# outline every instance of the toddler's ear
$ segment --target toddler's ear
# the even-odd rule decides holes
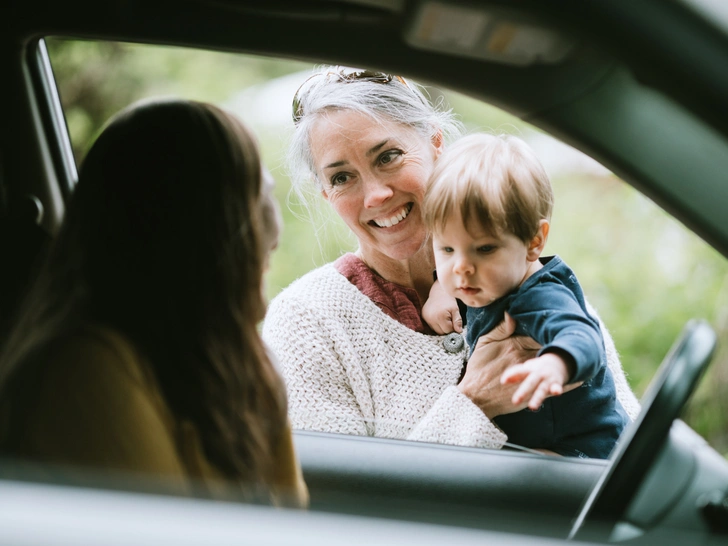
[[[538,259],[543,251],[547,241],[550,226],[548,220],[542,219],[539,224],[538,230],[530,242],[528,246],[527,259],[530,261],[534,261]]]

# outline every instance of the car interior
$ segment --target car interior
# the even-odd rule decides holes
[[[77,181],[77,166],[46,38],[169,46],[303,62],[365,67],[396,74],[494,106],[586,154],[636,190],[705,244],[728,272],[728,223],[724,220],[728,194],[728,13],[703,0],[641,0],[630,3],[589,0],[301,0],[110,0],[103,3],[8,0],[0,8],[0,104],[4,105],[0,136],[0,340],[4,338],[32,275],[63,217],[64,205]],[[309,532],[329,524],[322,514],[374,518],[367,529],[399,523],[438,526],[431,539],[449,540],[445,529],[496,534],[500,543],[538,544],[537,539],[644,544],[728,544],[728,459],[682,420],[684,408],[727,341],[712,317],[692,316],[674,327],[678,333],[668,351],[654,355],[651,364],[656,371],[641,397],[642,411],[625,432],[609,461],[549,457],[512,448],[492,450],[295,430],[295,443],[311,498]],[[27,483],[63,503],[63,487],[27,473]],[[0,481],[0,503],[34,502],[29,492],[14,498],[13,480]],[[91,486],[137,492],[149,487],[103,478]],[[286,524],[286,519],[268,520],[264,511],[245,520],[253,528]],[[28,543],[52,543],[64,536],[48,534],[28,539]],[[214,508],[201,501],[199,517],[215,521]],[[477,535],[449,534],[452,543],[476,541]],[[13,537],[0,531],[0,542],[13,543]],[[22,531],[31,538],[34,532],[29,520]],[[328,533],[319,543],[337,540]],[[34,512],[41,523],[44,511]],[[677,282],[675,293],[686,290]]]

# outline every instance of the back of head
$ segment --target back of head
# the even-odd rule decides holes
[[[185,101],[157,101],[135,105],[116,116],[93,145],[80,171],[79,182],[67,213],[67,223],[61,235],[70,247],[77,243],[84,255],[81,269],[85,272],[94,312],[104,319],[124,315],[132,322],[140,321],[135,307],[141,305],[150,310],[149,319],[168,323],[170,317],[189,322],[188,327],[195,328],[198,318],[212,313],[211,305],[246,305],[255,286],[259,286],[262,254],[255,231],[261,182],[261,168],[256,145],[250,133],[235,119],[209,105]],[[263,309],[254,309],[254,318],[261,319]]]
[[[477,133],[465,136],[446,149],[436,162],[435,170],[430,178],[423,203],[423,215],[425,223],[432,232],[441,232],[452,215],[458,213],[466,227],[473,221],[490,232],[507,231],[526,243],[534,236],[542,219],[550,220],[553,203],[553,194],[549,178],[535,154],[523,140],[513,136]]]

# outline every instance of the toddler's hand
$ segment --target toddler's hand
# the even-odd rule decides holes
[[[530,398],[527,406],[532,410],[537,410],[547,397],[561,395],[564,391],[564,386],[570,377],[568,365],[563,358],[555,353],[546,353],[522,364],[511,366],[501,375],[501,384],[514,383],[521,383],[520,387],[515,392],[512,399],[513,404],[517,405]]]
[[[456,299],[448,295],[440,283],[435,281],[430,291],[429,296],[422,309],[422,319],[429,325],[432,330],[438,334],[447,334],[453,332],[462,332],[462,319],[457,304]]]

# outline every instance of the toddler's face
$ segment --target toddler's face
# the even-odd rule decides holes
[[[514,290],[531,274],[537,263],[538,253],[529,250],[528,245],[510,233],[491,233],[473,223],[470,230],[466,229],[459,214],[455,214],[447,223],[443,232],[432,235],[438,279],[446,291],[452,296],[461,300],[470,307],[482,307],[507,294]]]

